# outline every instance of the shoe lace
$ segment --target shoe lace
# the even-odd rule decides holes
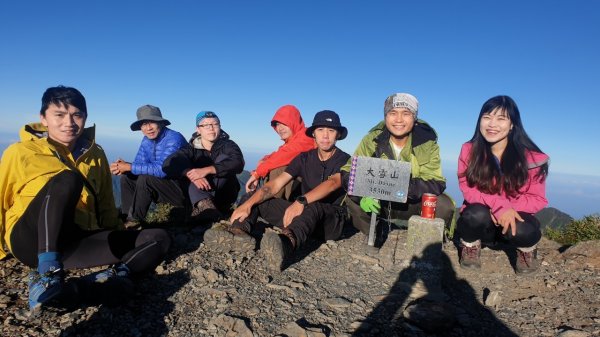
[[[531,265],[532,258],[533,254],[532,252],[525,252],[518,250],[518,258],[525,266],[530,267]]]
[[[45,291],[52,286],[61,282],[61,278],[60,274],[63,270],[59,268],[60,269],[55,269],[42,274],[36,272],[29,275],[30,287],[30,300],[33,298],[37,299]]]
[[[471,259],[475,259],[478,257],[479,251],[480,248],[477,246],[467,247],[469,246],[463,246],[463,248],[462,252],[463,258]]]
[[[291,247],[290,247],[292,251],[295,250],[297,242],[296,238],[293,232],[290,230],[286,228],[287,229],[284,229],[282,233],[289,241],[291,245]]]

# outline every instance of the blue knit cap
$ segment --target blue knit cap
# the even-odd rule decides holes
[[[196,125],[198,126],[203,119],[206,118],[216,118],[219,123],[220,123],[219,117],[213,112],[211,111],[202,111],[198,113],[196,117]]]

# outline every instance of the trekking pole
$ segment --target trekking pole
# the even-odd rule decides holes
[[[371,214],[370,226],[369,230],[368,243],[369,246],[374,246],[376,233],[375,232],[377,220],[377,213],[373,212]]]

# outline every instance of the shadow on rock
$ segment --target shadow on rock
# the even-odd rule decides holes
[[[286,265],[286,269],[303,260],[308,256],[319,249],[326,241],[323,237],[324,233],[314,232],[308,239],[303,246],[296,250],[293,255],[289,260]],[[339,238],[334,241],[340,241],[351,237],[356,234],[360,232],[347,222],[342,228],[342,232]]]
[[[165,260],[166,265],[176,260],[179,256],[194,252],[198,249],[203,241],[204,232],[211,226],[209,225],[199,225],[195,226],[185,226],[165,228],[171,237],[171,246]]]
[[[450,261],[440,243],[427,246],[420,257],[415,256],[410,260],[410,264],[400,272],[399,276],[387,295],[383,298],[351,336],[518,336],[494,316],[495,314],[477,300],[474,289],[464,280],[457,278]]]
[[[158,275],[138,282],[138,294],[126,304],[116,307],[101,306],[97,312],[87,319],[64,330],[60,335],[61,337],[74,336],[163,336],[167,334],[170,328],[166,325],[167,318],[174,309],[174,304],[168,299],[188,282],[190,278],[186,271],[178,271],[168,275]]]

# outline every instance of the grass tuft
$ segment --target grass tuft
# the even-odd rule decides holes
[[[600,240],[600,215],[590,215],[578,220],[573,221],[562,229],[557,229],[547,228],[545,232],[545,236],[552,240],[565,245],[572,245],[578,242],[593,240]]]

